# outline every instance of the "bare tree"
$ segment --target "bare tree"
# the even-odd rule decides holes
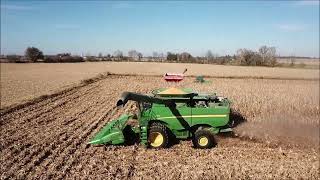
[[[143,54],[139,52],[138,53],[137,55],[139,60],[141,60],[143,56]]]
[[[169,52],[167,52],[167,60],[172,61],[177,61],[178,59],[178,54],[173,53]]]
[[[238,64],[242,65],[259,66],[270,66],[274,67],[277,63],[276,55],[276,51],[275,47],[273,47],[261,46],[258,51],[258,52],[246,49],[239,49],[237,52],[237,60]]]
[[[128,56],[133,59],[136,60],[140,60],[142,57],[143,56],[142,53],[139,52],[135,50],[131,50],[128,52]]]
[[[164,53],[162,53],[162,52],[158,54],[158,58],[159,57],[161,61],[163,61],[165,56]]]
[[[123,55],[122,51],[118,50],[114,52],[113,54],[114,58],[115,56],[119,61],[122,57],[123,59]]]
[[[213,59],[214,56],[211,50],[208,50],[206,53],[206,57],[208,61]]]
[[[158,52],[154,51],[152,55],[153,59],[156,60],[162,61],[166,58],[165,57],[164,53],[160,52]]]
[[[239,49],[237,52],[237,60],[240,65],[245,65],[254,66],[260,64],[261,59],[262,59],[260,55],[258,53],[251,50],[245,49]]]
[[[138,56],[138,52],[135,50],[131,50],[128,52],[128,56],[132,58],[136,58]]]
[[[268,47],[266,46],[261,46],[259,49],[259,54],[261,55],[262,59],[262,63],[264,64],[265,63],[268,51]]]
[[[159,54],[157,52],[153,52],[152,58],[154,59],[158,59],[159,58]]]
[[[35,62],[39,59],[43,59],[44,58],[43,54],[44,53],[37,48],[33,47],[28,47],[25,51],[25,57],[30,60],[34,62]]]
[[[178,60],[181,61],[187,61],[191,59],[192,57],[192,55],[191,54],[187,52],[185,52],[181,53],[178,57]]]
[[[277,62],[276,59],[276,48],[274,47],[269,47],[264,45],[259,48],[259,55],[260,55],[262,59],[260,64],[257,65],[260,65],[275,66]]]

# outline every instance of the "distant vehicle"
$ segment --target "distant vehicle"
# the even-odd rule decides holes
[[[164,75],[164,79],[168,82],[177,82],[182,81],[184,77],[184,73],[188,71],[187,70],[186,68],[183,73],[167,73]]]

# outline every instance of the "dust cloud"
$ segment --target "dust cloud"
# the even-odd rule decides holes
[[[272,146],[298,147],[304,147],[319,148],[319,134],[320,130],[319,121],[319,117],[306,117],[303,119],[295,117],[294,116],[290,117],[281,115],[276,116],[263,117],[258,117],[253,121],[249,121],[240,125],[235,128],[235,132],[238,137],[251,140],[256,141],[262,142]]]

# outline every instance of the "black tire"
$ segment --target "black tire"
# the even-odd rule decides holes
[[[161,148],[165,148],[169,146],[169,133],[167,127],[160,123],[153,123],[150,127],[148,133],[148,144],[150,148],[160,149]],[[154,136],[161,136],[162,141],[159,142],[161,143],[156,143],[155,141],[156,137]]]
[[[192,139],[194,147],[197,148],[204,149],[208,149],[214,147],[216,144],[213,133],[211,131],[204,129],[198,129],[194,134],[193,139]],[[205,141],[201,143],[199,142],[203,140]]]

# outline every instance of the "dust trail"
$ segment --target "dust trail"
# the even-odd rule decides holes
[[[256,120],[244,123],[235,128],[235,132],[239,137],[248,138],[252,140],[256,140],[261,141],[271,146],[297,147],[314,148],[319,148],[319,120],[318,122],[319,117],[304,117],[303,119],[296,117],[292,116],[290,117],[282,115],[276,115],[278,116],[260,117],[254,119]]]

